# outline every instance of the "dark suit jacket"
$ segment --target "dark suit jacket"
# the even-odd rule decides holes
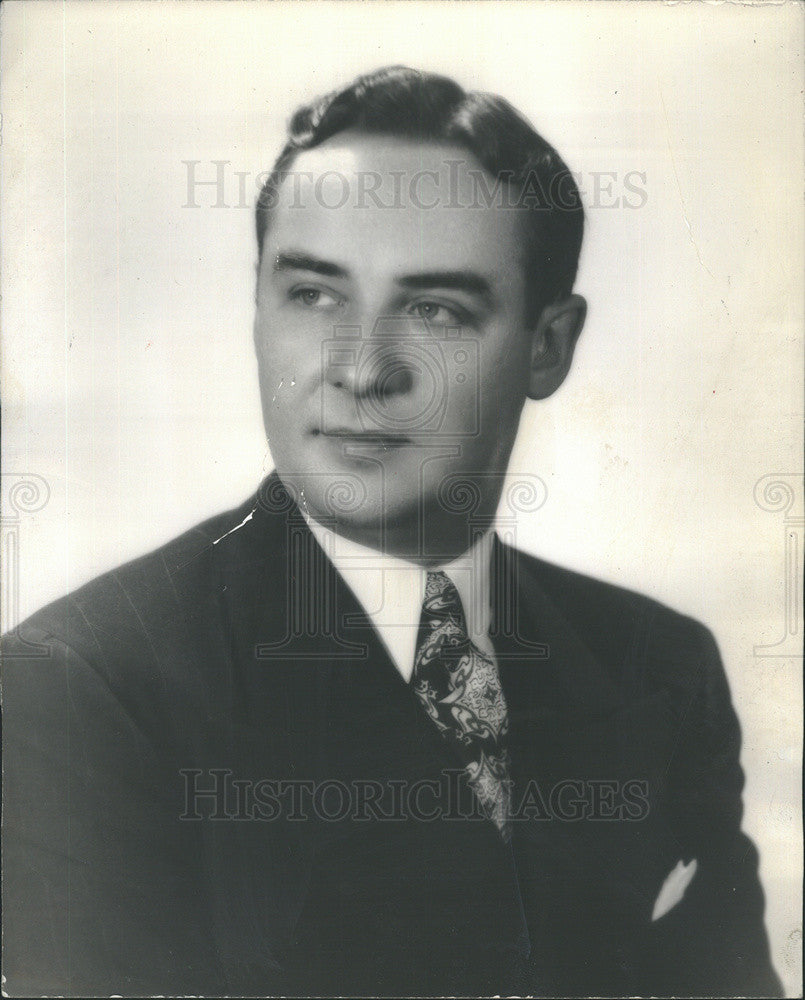
[[[354,820],[293,819],[288,810],[249,809],[231,782],[252,794],[259,780],[414,782],[436,778],[456,764],[401,678],[350,592],[317,545],[274,475],[244,507],[213,519],[36,614],[4,642],[4,963],[9,995],[199,994],[203,995],[505,993],[548,995],[780,995],[781,987],[770,965],[755,847],[740,831],[742,782],[739,729],[714,641],[706,628],[643,597],[560,569],[497,544],[494,559],[494,641],[510,716],[515,803],[530,787],[528,808],[507,848],[488,821]],[[696,859],[697,871],[680,902],[655,922],[651,912],[661,887],[678,862]],[[228,800],[188,796],[188,789],[221,789],[229,781]],[[262,785],[264,806],[277,789]]]

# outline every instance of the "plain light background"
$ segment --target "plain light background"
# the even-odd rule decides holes
[[[526,114],[581,176],[589,223],[577,289],[589,299],[590,313],[570,379],[553,399],[527,407],[511,470],[541,475],[548,489],[544,506],[519,520],[517,543],[543,557],[649,594],[710,624],[719,642],[744,730],[747,830],[760,846],[773,958],[791,996],[801,991],[801,658],[754,655],[784,633],[784,519],[756,505],[753,490],[761,476],[801,472],[803,273],[802,163],[803,9],[801,5],[550,3],[11,3],[2,12],[2,273],[4,474],[40,474],[51,488],[46,507],[19,520],[21,612],[24,616],[110,567],[153,548],[205,517],[243,501],[271,466],[263,434],[251,341],[255,249],[252,212],[256,175],[271,167],[289,114],[300,102],[378,66],[399,62],[452,75],[467,88],[500,92]],[[198,180],[215,178],[214,160],[225,161],[225,209],[210,186],[196,188],[197,209],[187,205],[187,160],[194,160]],[[646,197],[641,207],[609,206],[624,193],[629,172]]]

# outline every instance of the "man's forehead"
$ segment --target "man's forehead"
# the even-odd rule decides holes
[[[425,188],[427,179],[433,182],[422,201],[433,202],[437,193],[447,195],[447,182],[453,187],[460,186],[470,189],[484,169],[473,153],[458,144],[347,130],[310,149],[301,151],[295,159],[290,172],[313,174],[313,187],[327,185],[334,190],[347,180],[369,191],[374,180],[401,188],[407,193],[417,184]],[[411,207],[417,207],[418,198],[411,199]],[[284,186],[287,194],[290,187]]]
[[[378,264],[414,260],[423,267],[464,266],[491,273],[520,262],[522,213],[489,197],[497,184],[472,153],[455,145],[345,132],[314,148],[300,152],[280,186],[266,240],[272,251],[289,246],[306,248],[324,254],[365,258],[368,251]]]

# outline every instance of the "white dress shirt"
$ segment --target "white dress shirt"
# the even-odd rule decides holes
[[[308,515],[307,522],[314,536],[354,594],[374,626],[402,677],[408,682],[412,676],[418,631],[428,569],[419,565],[358,544],[321,525]],[[489,635],[491,616],[490,569],[494,533],[490,530],[480,537],[467,552],[446,564],[428,568],[445,573],[457,589],[464,609],[470,639],[495,662],[494,650]]]

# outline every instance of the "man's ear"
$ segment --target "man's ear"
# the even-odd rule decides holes
[[[542,312],[532,333],[531,367],[528,394],[529,398],[537,400],[546,398],[558,389],[569,372],[577,339],[582,329],[587,314],[587,304],[583,297],[574,294],[560,302],[547,306]]]

